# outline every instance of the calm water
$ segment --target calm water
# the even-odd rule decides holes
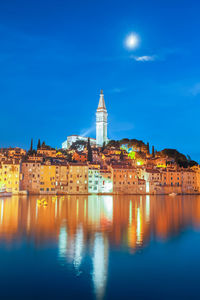
[[[0,198],[0,283],[1,299],[99,299],[199,299],[200,289],[200,196],[100,196],[30,197]],[[37,199],[44,199],[48,201],[46,205]]]

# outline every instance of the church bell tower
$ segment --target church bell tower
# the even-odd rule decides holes
[[[107,137],[107,117],[108,115],[104,99],[103,90],[101,90],[99,102],[98,107],[96,113],[96,145],[99,146],[103,146],[104,142],[106,144],[108,140]]]

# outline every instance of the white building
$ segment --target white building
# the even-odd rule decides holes
[[[97,146],[103,146],[104,142],[106,144],[108,140],[107,137],[107,117],[108,115],[104,99],[103,90],[101,90],[99,102],[98,107],[96,113],[96,142]]]
[[[111,172],[100,170],[100,166],[95,168],[95,167],[89,167],[88,170],[88,193],[92,194],[96,194],[112,193],[113,191],[113,183],[111,177]]]
[[[98,107],[96,113],[96,139],[92,138],[90,138],[90,141],[91,145],[103,146],[104,142],[105,144],[108,142],[107,133],[107,117],[108,115],[106,107],[104,98],[103,91],[101,90],[99,102]],[[85,137],[77,135],[72,135],[67,137],[67,140],[62,143],[62,148],[65,149],[69,149],[72,144],[77,141],[86,141],[87,143],[88,137]]]
[[[85,137],[77,135],[70,135],[72,136],[68,136],[66,141],[62,143],[62,149],[69,149],[71,145],[75,142],[79,141],[83,141],[87,142],[88,141],[88,137]],[[96,139],[92,138],[90,138],[90,144],[92,145],[96,145]]]

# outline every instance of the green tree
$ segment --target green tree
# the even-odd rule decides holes
[[[92,149],[90,143],[90,138],[88,138],[87,151],[88,149],[88,161],[92,162],[93,160]]]
[[[119,141],[111,140],[110,140],[106,146],[108,148],[113,147],[118,149],[119,147],[120,149],[120,142]]]
[[[67,153],[66,157],[68,161],[70,161],[71,163],[72,159],[72,154],[71,153]]]
[[[190,157],[186,157],[186,156],[175,149],[164,149],[161,151],[157,153],[163,157],[166,157],[171,159],[181,167],[188,168],[186,167],[191,167],[195,165],[198,165],[197,162],[193,161]]]
[[[41,148],[41,144],[40,139],[38,140],[37,149],[40,149]]]
[[[104,141],[102,148],[101,147],[101,152],[103,152],[105,150],[106,146],[105,142]]]
[[[76,150],[80,151],[84,149],[86,147],[87,143],[87,142],[82,140],[78,140],[78,141],[72,143],[71,147],[70,145],[70,150]]]
[[[32,153],[33,149],[33,139],[31,139],[31,143],[30,150]]]
[[[154,147],[153,145],[152,147],[152,157],[154,157],[155,156]]]

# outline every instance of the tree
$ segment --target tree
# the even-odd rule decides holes
[[[71,153],[67,153],[66,157],[68,161],[70,161],[71,163],[72,159],[72,154]]]
[[[119,141],[111,140],[110,140],[106,146],[108,148],[113,147],[118,149],[119,147],[120,149],[120,142]]]
[[[30,152],[34,151],[33,150],[33,139],[31,139],[31,141]]]
[[[38,140],[37,149],[38,149],[42,148],[41,147],[40,139]]]
[[[90,138],[88,138],[87,151],[88,149],[88,161],[92,162],[93,161],[92,150],[90,143]]]
[[[119,141],[121,146],[123,144],[128,144],[129,143],[129,139],[128,138],[124,138]]]
[[[162,151],[158,152],[162,157],[166,157],[174,160],[175,163],[181,167],[188,168],[186,167],[191,167],[198,164],[196,163],[198,162],[192,161],[190,157],[191,156],[187,157],[186,156],[175,149],[163,149]]]
[[[31,143],[29,151],[27,152],[27,156],[28,156],[31,155],[29,156],[36,155],[36,150],[33,149],[33,139],[31,139]]]
[[[155,155],[154,150],[154,146],[152,146],[152,157],[156,156]]]
[[[104,151],[106,146],[105,142],[105,140],[101,149],[101,153],[102,152]]]
[[[77,140],[75,143],[74,141],[70,147],[70,150],[76,150],[81,151],[86,147],[87,143],[86,141],[82,140]]]
[[[149,155],[149,142],[147,142],[147,152]]]

